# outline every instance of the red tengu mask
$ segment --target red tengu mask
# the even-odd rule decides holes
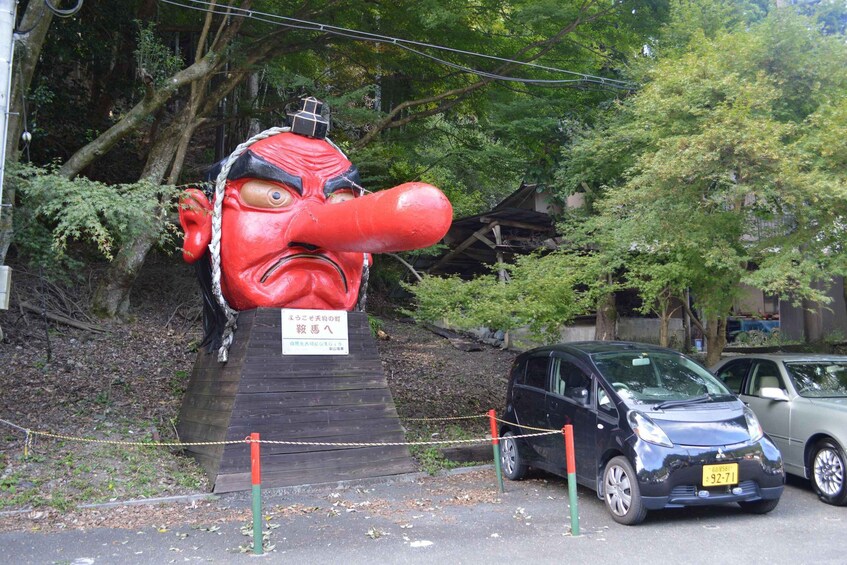
[[[402,251],[432,245],[443,237],[451,222],[452,208],[446,197],[435,187],[424,183],[408,183],[362,197],[356,169],[339,150],[323,139],[315,139],[291,133],[281,133],[253,143],[233,164],[228,174],[222,204],[220,248],[222,294],[234,310],[270,307],[353,310],[358,299],[365,261],[371,263],[370,253]],[[191,189],[184,192],[179,211],[180,222],[185,232],[183,258],[192,264],[206,253],[212,237],[212,204],[200,190]]]

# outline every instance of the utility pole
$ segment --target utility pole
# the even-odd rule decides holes
[[[0,0],[0,137],[2,141],[0,145],[0,201],[1,203],[4,186],[8,117],[10,109],[10,100],[14,46],[14,31],[16,20],[16,0]],[[11,286],[11,270],[8,266],[0,265],[0,309],[8,309]],[[0,329],[0,339],[2,339],[2,329]]]

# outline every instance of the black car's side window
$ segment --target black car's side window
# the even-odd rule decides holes
[[[526,360],[516,362],[512,369],[510,377],[514,384],[525,384],[525,378]]]
[[[609,393],[603,386],[598,383],[597,390],[597,407],[599,412],[602,412],[612,416],[617,417],[617,409],[612,401]]]
[[[741,387],[745,376],[751,363],[750,359],[743,359],[730,362],[718,371],[717,376],[731,391],[737,394],[741,392]]]
[[[528,360],[524,380],[521,384],[535,388],[546,389],[547,385],[548,364],[549,358],[545,357],[533,357]]]
[[[552,391],[567,398],[574,400],[582,404],[589,404],[591,400],[591,379],[587,374],[574,363],[564,359],[556,358],[554,361],[554,377]]]

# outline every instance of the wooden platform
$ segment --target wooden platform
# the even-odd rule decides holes
[[[194,366],[177,427],[181,442],[227,441],[243,439],[253,432],[259,432],[263,440],[322,442],[404,442],[404,435],[369,327],[366,313],[348,313],[349,354],[321,356],[306,355],[282,356],[280,309],[258,309],[240,313],[235,339],[226,364],[218,364],[215,353],[200,352]],[[332,446],[293,446],[262,444],[262,487],[302,485],[398,474],[417,470],[406,446],[340,448]],[[249,445],[196,446],[188,449],[208,473],[216,493],[251,489]]]

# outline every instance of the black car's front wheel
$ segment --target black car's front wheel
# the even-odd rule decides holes
[[[847,500],[847,485],[845,485],[845,470],[847,466],[844,451],[836,442],[830,439],[824,439],[816,443],[811,460],[811,471],[810,476],[813,489],[820,499],[824,502],[835,505],[844,505]]]
[[[523,461],[518,448],[517,439],[511,431],[503,434],[500,442],[501,446],[501,465],[503,474],[510,480],[521,480],[526,474],[527,470],[527,466]]]
[[[643,504],[635,472],[628,460],[622,456],[618,456],[611,459],[606,466],[603,478],[603,497],[609,511],[616,522],[626,525],[635,525],[640,523],[645,519],[647,511]]]

